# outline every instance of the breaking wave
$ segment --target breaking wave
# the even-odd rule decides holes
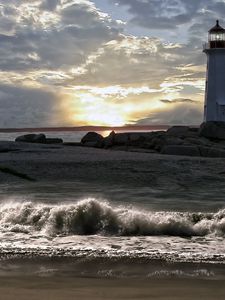
[[[51,205],[29,202],[17,202],[3,203],[0,208],[0,232],[5,232],[9,231],[14,232],[32,233],[39,232],[50,236],[61,235],[92,235],[97,234],[109,236],[109,235],[124,236],[152,236],[156,235],[179,236],[187,237],[196,236],[205,236],[211,234],[225,236],[225,209],[221,210],[217,213],[192,213],[170,212],[160,212],[142,211],[132,208],[113,207],[106,203],[93,199],[85,199],[74,204],[56,205]]]

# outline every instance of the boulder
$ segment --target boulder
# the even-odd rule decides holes
[[[151,146],[150,148],[154,149],[158,151],[160,151],[166,146],[172,146],[181,145],[183,144],[183,140],[179,138],[171,136],[167,136],[165,133],[164,135],[160,135],[152,139]]]
[[[210,122],[206,122],[200,125],[199,135],[205,137],[205,138],[214,139],[225,140],[225,122],[213,121],[208,121]]]
[[[192,128],[188,126],[174,126],[170,128],[169,128],[166,133],[173,136],[185,138],[186,137],[193,137],[198,136],[198,128]]]
[[[116,135],[114,131],[112,131],[108,136],[104,138],[103,145],[104,143],[104,148],[109,148],[113,146],[114,145],[114,141],[115,135]]]
[[[114,140],[114,144],[117,145],[127,145],[129,141],[129,133],[117,133],[116,135],[115,133]]]
[[[81,140],[81,142],[83,146],[92,147],[100,147],[98,148],[102,147],[104,138],[99,134],[95,132],[88,132]]]
[[[192,145],[207,146],[211,146],[212,142],[209,140],[203,137],[189,137],[184,139],[184,143],[190,144]]]
[[[43,134],[25,134],[27,135],[23,135],[16,138],[15,141],[18,142],[35,143],[46,143],[46,136]]]
[[[162,149],[161,154],[173,155],[190,156],[201,156],[199,149],[197,146],[190,146],[180,145],[174,146],[170,145],[172,146],[166,146]]]

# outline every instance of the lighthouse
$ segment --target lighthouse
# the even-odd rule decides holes
[[[225,28],[221,27],[218,20],[213,28],[209,30],[208,39],[208,43],[204,44],[203,48],[203,52],[207,54],[207,67],[206,88],[205,95],[204,118],[204,122],[213,121],[221,121],[225,122]]]

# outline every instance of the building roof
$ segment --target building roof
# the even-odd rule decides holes
[[[219,25],[219,20],[217,20],[216,23],[216,25],[208,31],[210,32],[208,33],[216,33],[220,32],[221,33],[225,33],[225,29]]]

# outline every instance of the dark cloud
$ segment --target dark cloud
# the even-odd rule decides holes
[[[128,25],[135,25],[152,30],[162,30],[166,39],[170,37],[177,38],[177,40],[185,40],[185,46],[181,50],[183,57],[191,59],[193,63],[200,64],[204,63],[203,56],[196,53],[201,53],[202,43],[207,40],[207,32],[215,23],[216,19],[221,19],[221,24],[225,26],[224,18],[225,12],[225,2],[217,0],[144,0],[108,0],[118,4],[126,8],[130,14],[130,18]]]
[[[15,87],[4,85],[0,85],[0,113],[1,117],[0,122],[0,127],[21,127],[38,126],[36,127],[55,125],[61,121],[60,113],[58,108],[60,100],[56,95],[50,92],[44,91],[40,89],[32,89],[19,87]]]
[[[110,0],[119,4],[127,7],[129,12],[132,16],[131,22],[141,26],[153,29],[175,29],[177,26],[185,24],[193,20],[197,16],[199,11],[206,6],[212,2],[209,0],[171,0],[148,0],[144,1],[140,0]]]
[[[137,122],[138,125],[158,124],[173,125],[198,125],[202,123],[203,117],[203,113],[201,107],[197,107],[192,104],[179,104],[181,105],[174,106],[174,107],[161,110],[152,113],[147,117]]]
[[[17,14],[13,17],[5,16],[4,11],[8,9],[15,10],[15,5],[10,1],[5,6],[5,1],[0,1],[0,6],[2,3],[2,10],[5,18],[0,25],[0,42],[1,46],[0,53],[0,68],[4,70],[24,70],[38,68],[64,69],[69,67],[78,65],[85,61],[90,53],[97,50],[102,44],[118,37],[119,31],[115,22],[103,15],[101,15],[91,2],[84,2],[80,4],[72,2],[65,7],[61,5],[57,12],[53,11],[59,3],[59,1],[43,1],[41,5],[33,6],[34,12],[27,7],[22,7],[27,3],[22,3],[17,9]],[[44,15],[45,8],[51,10],[50,15]],[[18,14],[22,15],[18,20]],[[10,35],[6,32],[12,31]]]
[[[198,102],[191,99],[179,98],[176,99],[172,100],[165,99],[161,99],[160,101],[167,104],[171,104],[182,103],[196,103]]]

